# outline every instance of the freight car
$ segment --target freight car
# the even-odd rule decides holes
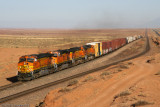
[[[90,45],[94,46],[95,52],[95,57],[98,57],[102,55],[102,42],[90,42],[92,43],[88,43],[85,45]]]
[[[56,72],[66,68],[74,66],[85,62],[109,53],[116,50],[121,47],[135,40],[136,40],[136,36],[130,36],[130,37],[115,39],[110,41],[102,42],[97,42],[85,43],[87,44],[80,47],[75,47],[68,49],[52,51],[44,53],[38,54],[26,55],[19,58],[18,67],[18,72],[17,74],[18,80],[31,80],[42,76]],[[142,37],[143,36],[138,36],[138,39]]]

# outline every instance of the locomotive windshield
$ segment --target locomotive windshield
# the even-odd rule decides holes
[[[21,58],[20,57],[19,62],[23,62],[26,61],[26,58]]]
[[[53,53],[52,55],[53,57],[57,57],[57,53]]]
[[[34,62],[34,58],[27,58],[27,62]]]

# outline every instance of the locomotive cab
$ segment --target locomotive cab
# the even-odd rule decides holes
[[[56,50],[58,51],[53,51],[52,53],[52,51],[48,53],[50,53],[52,57],[52,62],[51,60],[52,64],[61,64],[68,60],[68,51],[66,50]]]
[[[28,77],[32,77],[34,69],[33,67],[35,62],[37,62],[37,58],[34,56],[23,56],[19,58],[18,67],[18,77],[23,78]]]
[[[35,61],[36,63],[37,59],[34,57],[30,57],[32,56],[28,57],[30,56],[26,56],[19,58],[18,69],[18,70],[25,73],[32,71],[33,71],[33,65]]]

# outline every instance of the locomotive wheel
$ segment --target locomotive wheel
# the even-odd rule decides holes
[[[19,81],[22,81],[23,79],[19,77],[17,77],[18,82]]]
[[[35,75],[34,78],[36,79],[40,76],[37,75]]]
[[[62,70],[62,67],[60,65],[58,68],[58,71]]]
[[[34,80],[35,78],[35,76],[31,76],[33,77],[29,80]]]

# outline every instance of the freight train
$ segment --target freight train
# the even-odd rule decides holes
[[[68,49],[52,51],[44,53],[27,55],[22,56],[19,58],[18,67],[18,71],[17,76],[18,80],[30,80],[38,78],[42,76],[50,74],[76,65],[79,64],[92,60],[103,55],[107,55],[108,53],[112,52],[125,45],[131,42],[140,38],[142,38],[142,36],[138,35],[140,36],[131,36],[124,38],[115,39],[110,41],[102,42],[95,42],[87,43],[84,45],[79,47],[75,47]]]

